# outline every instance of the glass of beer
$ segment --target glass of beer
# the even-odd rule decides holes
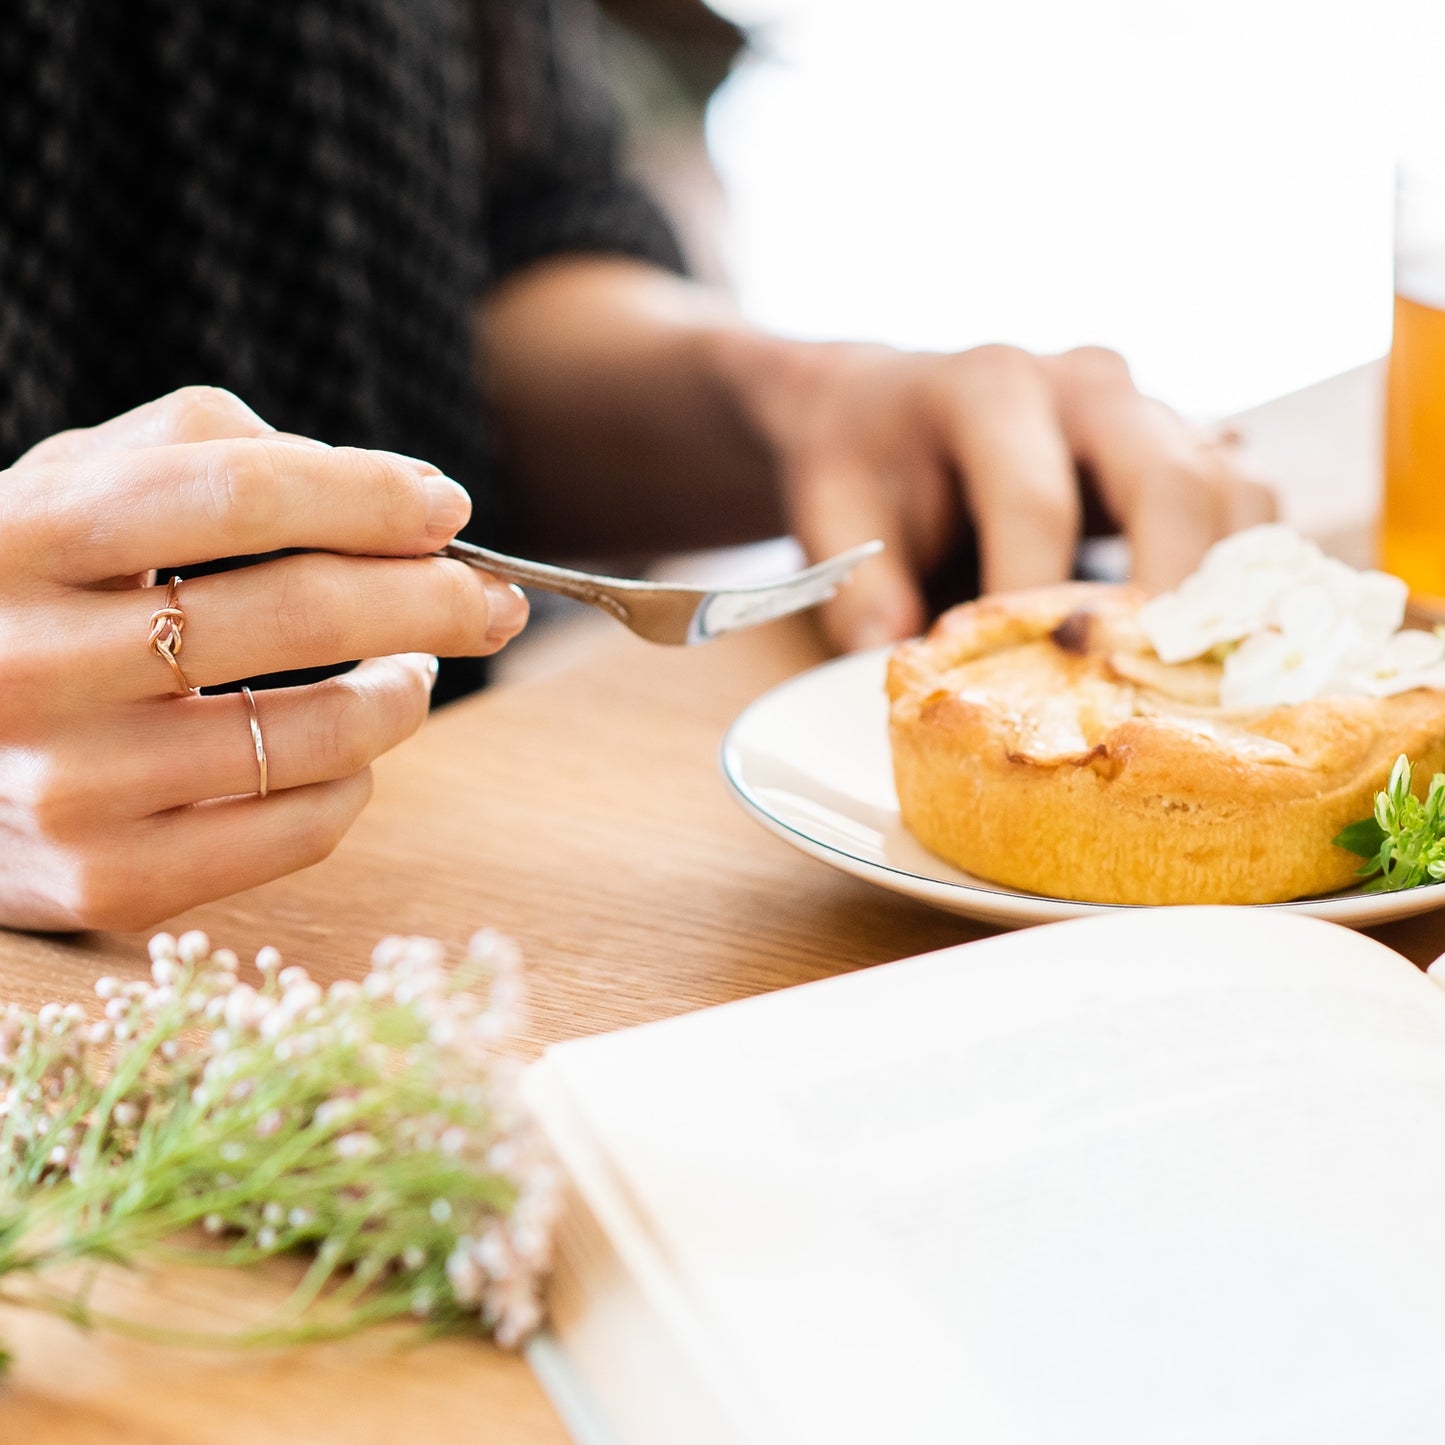
[[[1386,384],[1384,486],[1380,540],[1381,566],[1410,585],[1412,607],[1445,618],[1445,155],[1435,164],[1401,164],[1396,175],[1394,327]]]

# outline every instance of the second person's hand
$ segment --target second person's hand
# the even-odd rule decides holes
[[[1214,540],[1275,515],[1273,494],[1247,471],[1235,449],[1137,390],[1121,357],[1101,348],[1082,348],[1055,356],[1036,356],[1009,346],[986,346],[954,354],[908,353],[875,345],[799,343],[746,334],[737,337],[727,368],[749,416],[775,457],[792,530],[814,560],[876,535],[888,545],[823,612],[833,644],[845,649],[877,645],[915,634],[927,623],[921,580],[944,558],[963,527],[972,527],[978,541],[983,591],[1002,591],[1065,580],[1070,574],[1087,513],[1099,513],[1131,542],[1134,579],[1152,588],[1174,585],[1191,570]]]

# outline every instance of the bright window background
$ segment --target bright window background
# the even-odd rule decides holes
[[[1095,341],[1126,353],[1142,386],[1192,414],[1229,413],[1363,362],[1389,346],[1392,173],[1397,153],[1425,148],[1445,134],[1434,108],[1445,85],[1445,0],[1313,0],[716,0],[716,9],[757,28],[762,55],[741,67],[711,106],[708,140],[729,196],[729,262],[744,309],[758,322],[809,338],[855,336],[915,347],[958,348],[998,339],[1045,351]]]

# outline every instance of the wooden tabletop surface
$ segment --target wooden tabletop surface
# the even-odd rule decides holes
[[[476,927],[492,924],[518,939],[528,959],[534,1024],[528,1046],[672,1014],[965,940],[982,932],[966,922],[847,877],[791,849],[746,818],[726,793],[716,759],[725,726],[754,696],[824,656],[811,627],[793,619],[697,649],[661,649],[615,634],[578,666],[546,678],[508,685],[446,710],[377,767],[377,798],[335,855],[317,868],[189,914],[170,927],[201,927],[246,958],[268,942],[323,981],[362,975],[373,942],[387,933],[427,934],[459,948]],[[482,1343],[457,1340],[415,1348],[404,1331],[278,1354],[219,1354],[153,1348],[0,1309],[0,1337],[18,1357],[0,1396],[0,1441],[43,1441],[50,1445],[207,1445],[211,1442],[473,1442],[562,1445],[568,1437],[521,1361]],[[141,935],[58,938],[0,934],[0,994],[32,1006],[49,999],[94,1001],[90,986],[103,972],[139,977],[148,965]],[[155,1278],[107,1285],[150,1314],[255,1319],[284,1295],[288,1266],[267,1274]],[[1379,930],[1380,938],[1423,964],[1445,948],[1445,920],[1427,917]]]

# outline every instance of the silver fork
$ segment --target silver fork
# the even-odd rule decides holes
[[[883,543],[875,539],[775,581],[747,586],[706,588],[601,576],[513,557],[460,541],[449,544],[439,553],[485,570],[505,580],[561,594],[604,610],[638,635],[661,644],[693,644],[810,608],[832,597],[839,586],[862,561],[881,550]]]

